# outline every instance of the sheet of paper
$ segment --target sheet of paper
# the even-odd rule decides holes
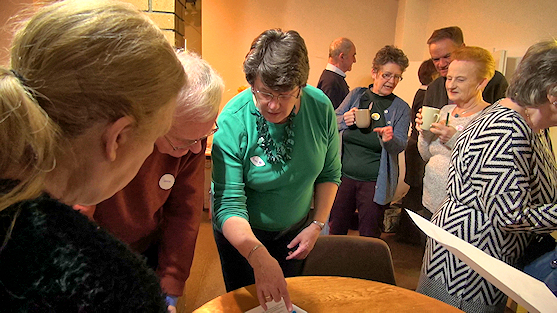
[[[426,234],[441,244],[483,277],[531,313],[534,312],[555,312],[557,305],[557,298],[544,283],[532,277],[496,258],[492,257],[469,243],[451,234],[439,227],[433,224],[412,211],[406,210],[419,228]]]
[[[267,307],[267,311],[266,311],[260,306],[258,306],[250,310],[245,312],[246,313],[289,313],[287,309],[283,298],[282,300],[278,302],[272,301],[266,303]],[[295,305],[293,305],[293,309],[292,313],[306,313],[308,312],[304,310]]]

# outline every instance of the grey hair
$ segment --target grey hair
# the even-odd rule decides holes
[[[394,63],[400,66],[403,73],[409,65],[409,61],[407,57],[402,50],[392,45],[387,45],[381,49],[377,52],[375,57],[373,60],[373,67],[376,71],[380,70],[380,67],[388,63]]]
[[[218,113],[224,88],[224,84],[223,80],[213,68],[196,54],[192,52],[182,50],[178,50],[177,55],[187,75],[187,83],[180,92],[177,98],[177,107],[175,113],[175,119],[180,119],[180,122],[191,121],[202,123],[210,121],[214,119]]]
[[[256,38],[252,43],[243,65],[246,78],[249,84],[253,86],[256,78],[259,77],[264,85],[276,91],[288,91],[293,89],[298,86],[303,88],[307,83],[309,72],[309,61],[307,49],[304,41],[297,31],[292,30],[284,32],[280,29],[271,29],[265,31]]]
[[[547,41],[543,41],[535,44],[530,47],[519,64],[517,69],[514,73],[507,90],[507,96],[519,105],[523,107],[536,107],[548,103],[548,95],[557,96],[557,40],[553,39]]]
[[[349,39],[347,38],[341,37],[336,39],[330,44],[329,49],[329,57],[336,58],[341,54],[339,53],[349,53],[350,49],[354,46],[353,42]]]

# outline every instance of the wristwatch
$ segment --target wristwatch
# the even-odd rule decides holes
[[[325,225],[325,223],[315,220],[314,221],[313,219],[312,224],[316,224],[322,231]]]

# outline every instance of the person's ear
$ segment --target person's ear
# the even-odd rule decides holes
[[[378,73],[376,69],[372,68],[371,74],[373,79],[375,80],[377,76]]]
[[[547,97],[549,101],[549,103],[550,103],[557,106],[557,96],[548,94]]]
[[[490,80],[487,78],[483,78],[478,85],[476,89],[479,90],[484,90],[487,85],[488,84]]]
[[[105,153],[106,158],[111,161],[115,160],[119,151],[118,149],[129,140],[133,134],[134,126],[133,128],[134,119],[128,116],[125,116],[108,125],[104,131],[102,137],[102,142]]]

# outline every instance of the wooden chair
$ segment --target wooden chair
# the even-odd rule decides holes
[[[318,237],[314,248],[308,256],[305,261],[302,273],[303,276],[340,276],[366,279],[396,285],[393,264],[390,250],[387,244],[381,239],[357,236],[339,235],[327,235]]]

